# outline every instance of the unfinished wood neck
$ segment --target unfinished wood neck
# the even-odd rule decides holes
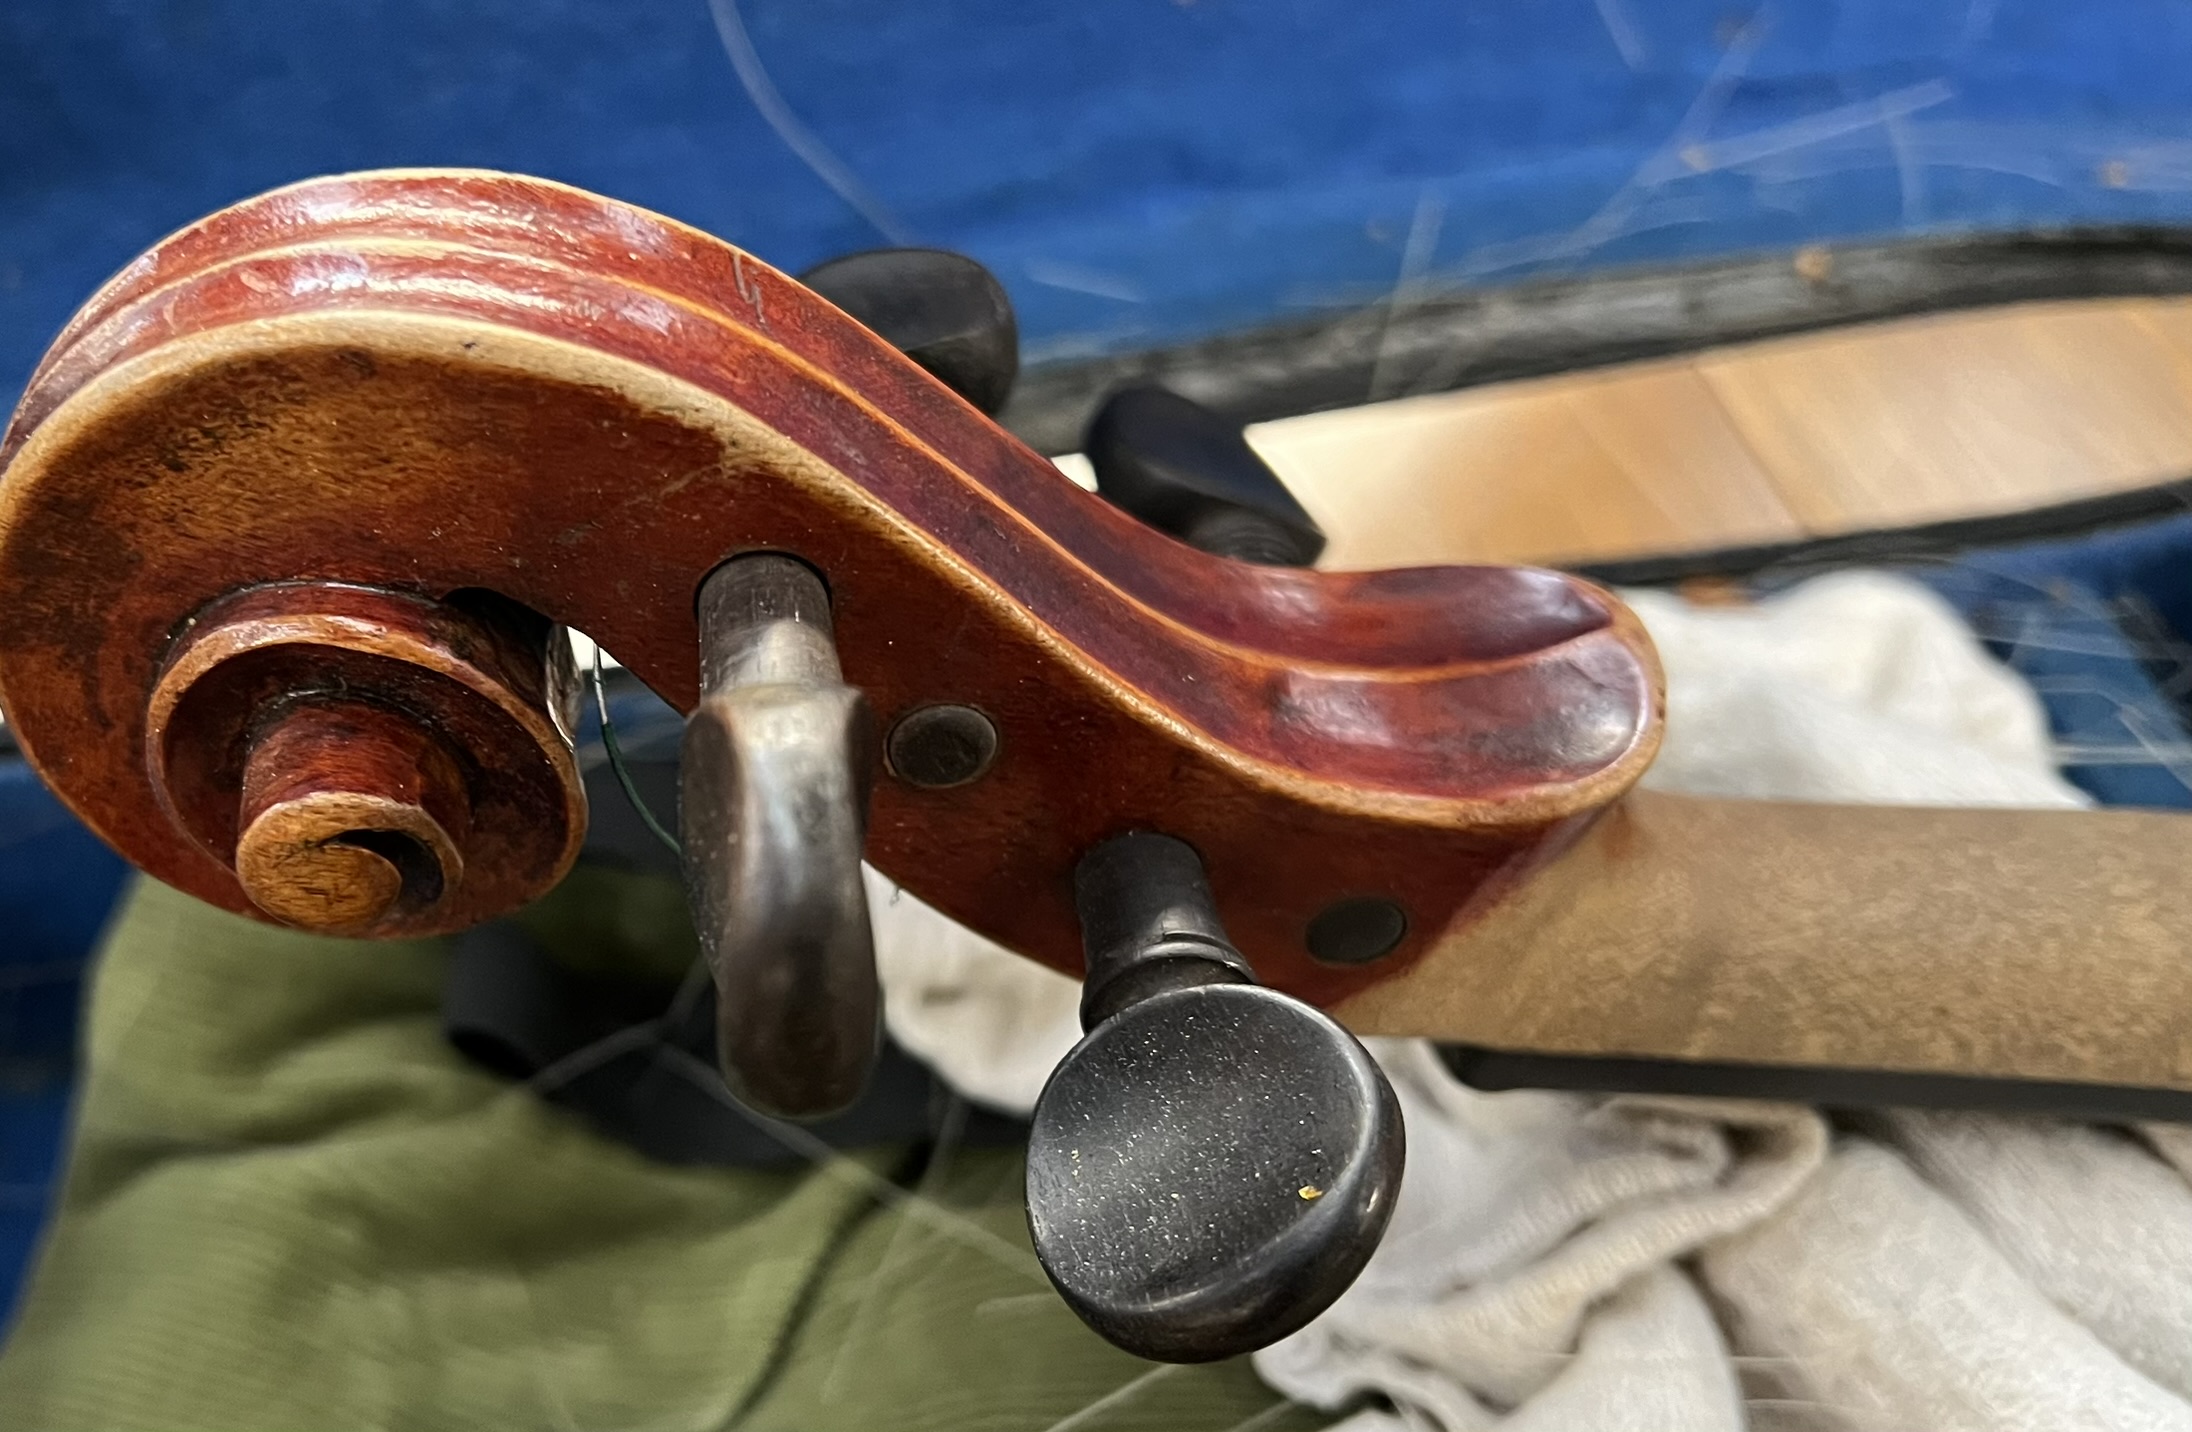
[[[2187,877],[2185,817],[2145,812],[1974,810],[1721,800],[1639,791],[1626,796],[1575,846],[1409,969],[1342,1004],[1336,1012],[1359,1033],[1424,1035],[1498,1050],[1765,1065],[1831,1067],[2192,1090],[2192,883]]]

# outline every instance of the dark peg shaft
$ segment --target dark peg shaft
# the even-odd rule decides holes
[[[1241,425],[1168,389],[1143,385],[1114,392],[1093,418],[1083,444],[1102,496],[1149,525],[1205,551],[1267,566],[1311,566],[1323,549],[1326,536],[1246,440]]]
[[[733,558],[710,574],[699,593],[703,696],[688,721],[681,751],[680,806],[682,860],[691,913],[718,990],[718,1050],[725,1081],[743,1103],[771,1116],[806,1120],[839,1112],[859,1097],[877,1053],[881,1003],[860,866],[874,759],[872,721],[864,697],[842,681],[825,586],[811,568],[789,557],[765,553]]]
[[[1350,1286],[1379,1242],[1399,1187],[1405,1143],[1398,1105],[1381,1072],[1355,1039],[1321,1012],[1259,984],[1223,932],[1199,858],[1185,842],[1140,832],[1115,838],[1087,853],[1075,872],[1088,966],[1082,1009],[1086,1035],[1053,1072],[1036,1105],[1028,1150],[1027,1209],[1038,1258],[1065,1301],[1098,1333],[1129,1352],[1168,1363],[1209,1361],[1255,1350],[1301,1328]]]
[[[979,262],[955,252],[921,248],[898,248],[862,252],[830,260],[800,275],[800,281],[874,332],[984,413],[995,415],[1008,399],[1019,368],[1017,321],[1008,297],[997,279]]]

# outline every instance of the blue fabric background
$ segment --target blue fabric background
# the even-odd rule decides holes
[[[45,1216],[63,1144],[75,1061],[76,1025],[86,958],[126,873],[122,862],[73,819],[31,775],[20,758],[0,759],[0,1328],[5,1321]]]
[[[2192,648],[2181,634],[2192,633],[2192,514],[2079,538],[1986,551],[1920,575],[1952,602],[1994,653],[2034,687],[2046,705],[2066,777],[2106,805],[2192,809],[2192,738],[2185,725],[2192,708]]]
[[[1539,271],[1740,250],[1784,250],[1816,237],[2192,217],[2192,9],[2172,0],[1810,0],[1542,0],[1498,5],[1421,0],[1127,0],[1067,5],[991,0],[528,0],[8,0],[0,24],[0,402],[9,400],[46,340],[92,286],[164,232],[249,193],[319,172],[380,165],[483,165],[537,172],[638,201],[715,231],[788,268],[894,236],[963,248],[996,267],[1014,293],[1034,357],[1147,343],[1378,299],[1399,282],[1486,281]],[[742,35],[781,105],[853,176],[859,207],[836,194],[765,122],[729,57]]]

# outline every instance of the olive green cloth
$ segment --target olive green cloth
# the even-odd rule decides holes
[[[251,1429],[950,1429],[954,1432],[1184,1432],[1313,1428],[1328,1420],[1267,1390],[1244,1363],[1164,1369],[1112,1350],[1079,1325],[1049,1290],[1026,1241],[1018,1155],[994,1150],[875,1148],[789,1174],[654,1164],[450,1052],[438,1029],[446,942],[364,943],[312,937],[250,923],[140,881],[106,941],[89,1015],[88,1068],[63,1203],[0,1365],[0,1427],[48,1432],[247,1432]],[[565,885],[527,923],[614,964],[682,960],[690,939],[661,883],[595,874]]]

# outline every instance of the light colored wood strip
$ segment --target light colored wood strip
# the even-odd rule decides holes
[[[1259,425],[1249,436],[1332,538],[1325,565],[1340,568],[1480,561],[1574,561],[1645,551],[1791,539],[1804,532],[1701,378],[1679,361],[1410,399]]]
[[[2126,310],[2143,326],[2162,340],[2178,360],[2179,380],[2192,387],[2192,298],[2146,300],[2126,305]]]
[[[1389,402],[1259,425],[1249,435],[1333,537],[1326,565],[1348,567],[1475,561],[1555,563],[1698,550],[2029,509],[2192,475],[2192,300],[2115,300],[2033,305],[1888,322],[1735,347],[1701,355]]]
[[[1797,516],[1816,534],[2014,511],[2133,488],[2192,473],[2192,391],[2175,350],[2137,317],[2133,304],[2109,302],[2043,305],[1927,318],[1760,344],[1698,358],[1697,365]]]
[[[1657,551],[1674,550],[1702,533],[1707,546],[1787,540],[1802,535],[1802,528],[1778,487],[1727,414],[1718,397],[1689,361],[1645,366],[1579,381],[1567,398],[1572,412],[1625,473],[1629,483],[1664,519],[1664,527],[1650,534]],[[1612,556],[1618,552],[1594,547],[1592,556]]]

